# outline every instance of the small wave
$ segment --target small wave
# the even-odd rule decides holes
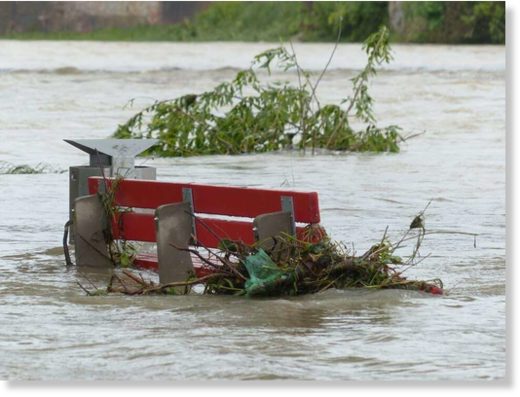
[[[243,69],[240,68],[235,66],[221,66],[223,67],[218,67],[214,69],[214,71],[219,72],[237,72]]]
[[[205,73],[235,73],[246,68],[231,66],[217,66],[207,68],[193,65],[193,67],[167,66],[150,68],[144,67],[125,67],[103,68],[99,69],[93,68],[81,68],[73,66],[65,66],[54,68],[40,68],[36,67],[33,69],[24,68],[16,69],[17,68],[10,69],[6,68],[0,69],[0,74],[42,74],[61,75],[65,76],[70,75],[93,74],[133,74],[137,73],[142,74],[188,72]],[[407,74],[423,74],[428,73],[439,74],[437,73],[458,75],[462,72],[480,75],[485,74],[501,74],[505,73],[505,69],[500,66],[479,67],[466,65],[454,66],[455,65],[445,67],[439,66],[423,67],[425,66],[390,65],[379,68],[380,72],[384,73],[400,75]],[[361,71],[361,68],[343,67],[329,67],[327,74],[337,74],[352,75]],[[294,75],[295,71],[291,70],[285,71],[281,69],[272,68],[272,74]],[[318,74],[322,72],[322,69],[315,67],[308,67],[304,69],[311,74]]]
[[[0,69],[0,73],[9,74],[44,74],[67,75],[78,75],[83,74],[102,73],[106,73],[115,72],[117,71],[103,70],[99,70],[81,69],[77,67],[71,66],[62,66],[64,67],[50,68],[38,68],[30,69],[26,68],[14,69]]]
[[[70,75],[79,74],[83,72],[79,69],[75,67],[71,66],[67,66],[63,67],[60,67],[53,70],[53,73],[60,75]]]

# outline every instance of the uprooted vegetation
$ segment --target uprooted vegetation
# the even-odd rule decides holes
[[[313,83],[311,74],[300,67],[292,45],[290,51],[283,47],[268,50],[256,56],[250,68],[237,73],[232,81],[222,83],[212,90],[199,94],[185,95],[175,99],[158,101],[139,112],[118,128],[114,135],[117,138],[157,138],[161,142],[148,153],[164,156],[185,156],[209,154],[234,154],[275,151],[290,147],[304,151],[309,148],[313,152],[318,148],[340,151],[350,151],[399,152],[399,142],[404,140],[399,126],[378,127],[373,109],[373,100],[368,91],[370,78],[376,76],[376,67],[392,60],[387,27],[382,27],[379,31],[369,36],[363,44],[363,48],[367,55],[367,64],[352,80],[352,93],[338,104],[322,104],[316,94],[317,87],[322,80],[337,47],[333,51],[327,65]],[[298,82],[296,86],[284,81],[262,82],[260,71],[270,75],[273,67],[295,72]],[[365,126],[356,131],[354,124]]]
[[[317,293],[330,289],[360,288],[379,289],[402,289],[420,291],[435,294],[442,294],[443,282],[438,279],[424,281],[407,279],[403,273],[423,260],[419,253],[420,246],[426,233],[422,223],[412,225],[398,242],[392,244],[385,234],[381,240],[362,255],[358,255],[342,244],[335,242],[323,233],[322,229],[309,228],[308,238],[300,239],[287,235],[283,235],[273,238],[269,248],[265,248],[265,242],[249,245],[236,241],[222,240],[218,252],[207,249],[209,256],[205,256],[198,250],[187,247],[178,249],[189,251],[203,262],[206,271],[204,275],[198,277],[194,275],[186,280],[161,285],[143,277],[142,273],[134,269],[122,268],[115,268],[107,288],[90,290],[80,285],[89,295],[120,293],[128,295],[181,295],[193,293],[192,288],[197,285],[203,287],[198,293],[213,295],[231,295],[255,297],[268,297],[293,296]],[[395,251],[403,247],[403,243],[411,243],[415,246],[410,256],[404,259],[396,255]]]
[[[66,172],[47,164],[39,163],[35,166],[31,166],[27,164],[16,165],[4,161],[0,161],[0,175],[18,175],[33,174],[56,173],[61,173]]]
[[[409,280],[401,273],[414,264],[412,260],[403,261],[400,257],[393,255],[393,246],[386,240],[373,246],[361,256],[355,256],[343,246],[327,239],[314,244],[296,240],[288,236],[284,236],[277,239],[276,249],[271,251],[242,244],[227,242],[227,248],[218,256],[219,264],[211,264],[215,272],[199,278],[192,278],[185,282],[157,285],[127,270],[114,274],[106,291],[133,295],[160,294],[190,294],[191,286],[199,284],[204,285],[203,294],[217,295],[222,294],[256,297],[292,296],[317,293],[330,289],[361,288],[384,289],[403,289],[442,294],[442,281],[438,279],[426,281]]]

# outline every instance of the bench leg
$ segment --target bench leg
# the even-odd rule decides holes
[[[177,248],[188,248],[190,242],[192,230],[192,220],[190,202],[184,202],[182,203],[169,204],[158,207],[155,212],[156,222],[157,246],[159,269],[159,278],[161,284],[165,284],[184,281],[194,272],[191,256],[189,252],[180,250]]]
[[[81,266],[89,266],[105,268],[114,267],[108,252],[103,230],[105,215],[103,207],[97,195],[90,195],[77,198],[74,203],[74,229],[74,237],[76,265]]]

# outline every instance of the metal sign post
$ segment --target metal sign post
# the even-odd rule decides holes
[[[158,142],[156,139],[76,139],[78,140],[65,139],[66,142],[89,154],[89,166],[71,166],[69,169],[69,219],[73,219],[72,211],[74,207],[75,200],[79,197],[85,196],[89,194],[87,181],[89,176],[103,176],[110,177],[121,176],[128,179],[139,179],[156,180],[156,167],[135,166],[135,157]],[[73,237],[74,233],[70,233],[70,242],[73,243]]]

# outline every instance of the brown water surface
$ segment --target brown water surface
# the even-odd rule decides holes
[[[472,237],[451,234],[428,236],[421,252],[432,256],[408,272],[409,278],[441,278],[450,294],[440,297],[401,291],[330,291],[317,295],[286,299],[253,300],[242,298],[195,296],[171,297],[86,297],[75,283],[82,278],[76,269],[66,270],[60,244],[68,210],[68,174],[1,175],[0,270],[0,378],[13,380],[124,379],[149,379],[444,380],[503,379],[506,365],[505,317],[505,47],[395,46],[395,62],[380,73],[371,87],[381,125],[400,124],[407,133],[427,132],[406,143],[399,154],[343,154],[323,153],[313,156],[294,153],[139,160],[157,168],[160,180],[271,187],[291,187],[319,192],[323,224],[332,236],[362,251],[381,238],[387,225],[391,239],[399,237],[416,213],[432,200],[426,216],[426,229],[480,233],[474,249]],[[230,77],[268,44],[172,44],[32,42],[0,42],[0,161],[35,166],[42,162],[59,171],[87,162],[87,156],[63,142],[63,138],[105,138],[140,107],[153,101],[208,89]],[[364,61],[358,45],[340,45],[336,59],[318,90],[322,102],[335,101],[348,95],[351,77]],[[327,59],[331,45],[301,44],[296,47],[303,66],[318,72]],[[107,274],[97,273],[89,276],[100,287],[106,282]],[[123,107],[132,98],[136,98],[134,108]],[[276,71],[276,77],[292,77]]]

